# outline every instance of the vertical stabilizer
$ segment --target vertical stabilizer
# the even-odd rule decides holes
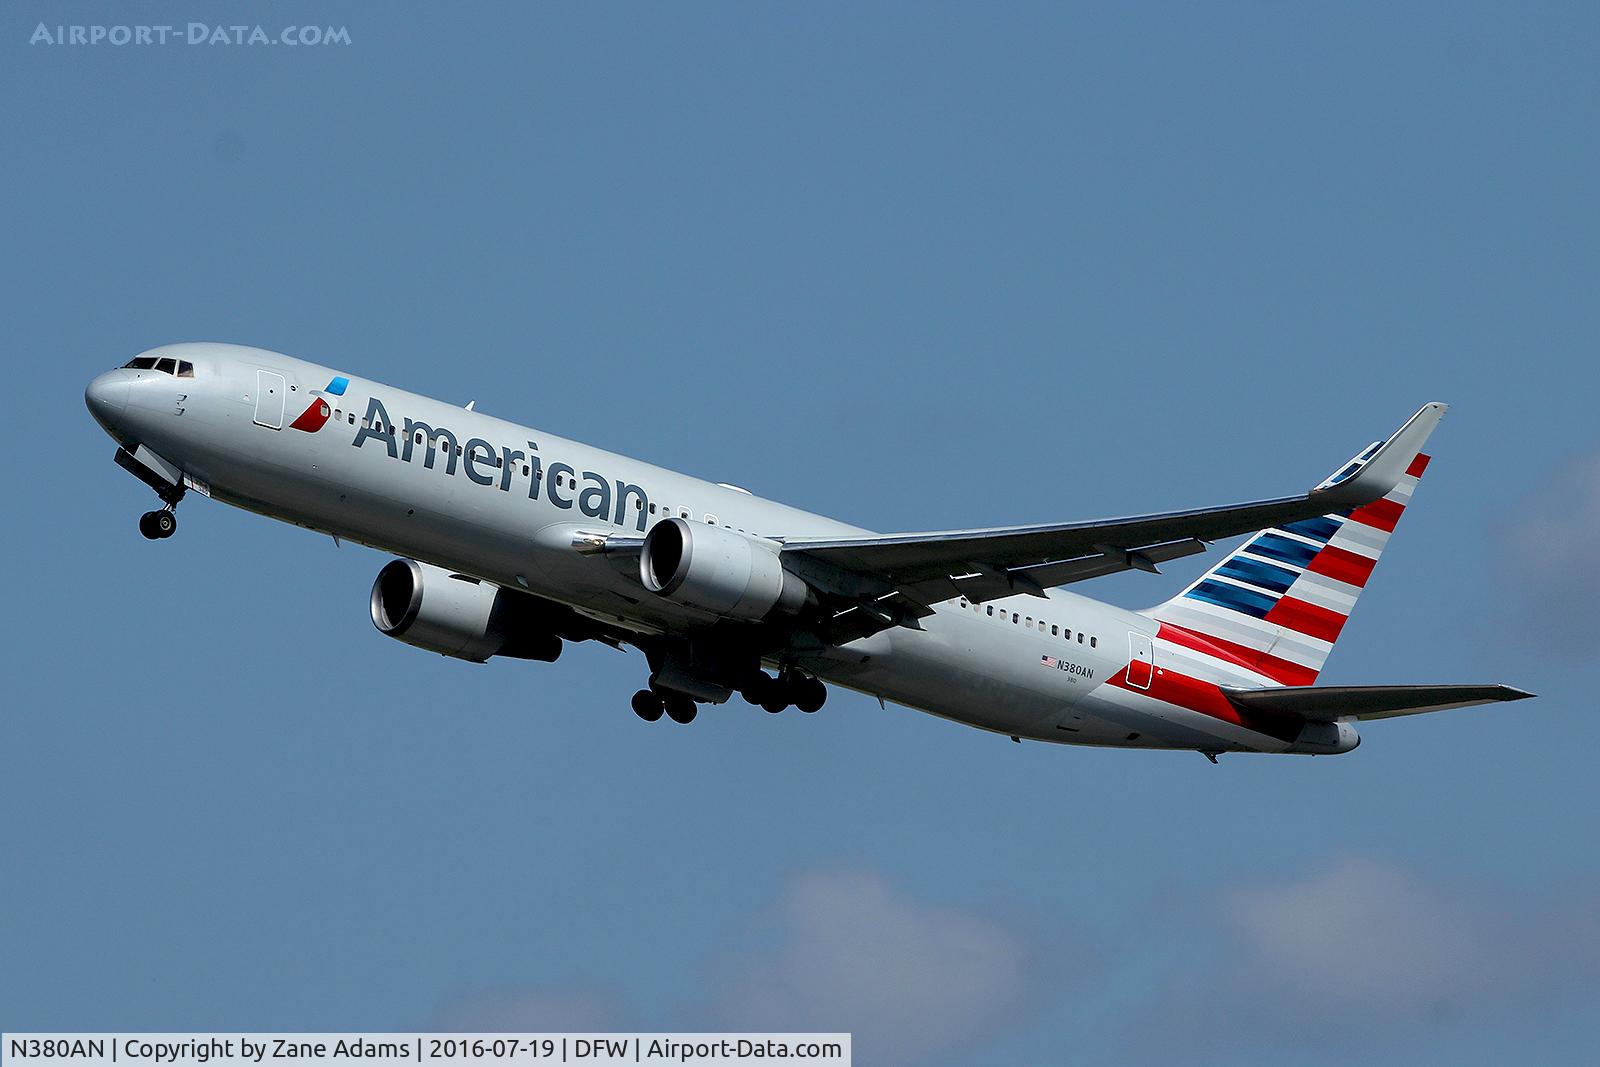
[[[1390,493],[1365,505],[1260,531],[1176,597],[1144,612],[1161,623],[1156,659],[1188,673],[1224,684],[1306,686],[1316,680],[1428,464],[1430,456],[1417,451]],[[1379,450],[1381,442],[1370,447],[1322,484],[1336,486]]]

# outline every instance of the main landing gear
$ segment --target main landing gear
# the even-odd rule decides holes
[[[776,678],[762,671],[756,671],[741,693],[747,701],[775,715],[791,705],[808,714],[818,711],[827,700],[826,686],[816,678],[785,669]],[[692,697],[666,689],[649,688],[636,691],[631,700],[632,710],[646,722],[657,722],[664,716],[677,723],[688,724],[696,718],[698,705]]]
[[[177,527],[174,507],[170,505],[160,510],[148,512],[141,516],[139,523],[140,532],[148,539],[155,540],[168,538],[174,534]]]
[[[683,694],[649,689],[642,689],[634,694],[630,703],[634,712],[647,722],[655,722],[662,718],[663,714],[676,723],[687,724],[693,721],[697,714],[697,704],[693,699]]]
[[[758,670],[741,691],[744,700],[775,715],[791,705],[808,714],[820,710],[827,698],[826,686],[818,679],[785,669],[776,678]]]

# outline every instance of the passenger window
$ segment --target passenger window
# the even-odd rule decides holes
[[[1091,648],[1097,647],[1097,638],[1091,636],[1089,644]]]
[[[348,419],[349,425],[354,426],[355,424],[355,416],[354,412],[348,413]]]
[[[194,367],[192,363],[188,361],[179,361],[178,366],[177,377],[194,378]]]
[[[718,524],[718,520],[717,517],[708,513],[704,517],[704,521],[708,524],[713,526]]]
[[[657,506],[654,502],[649,505],[649,513],[653,515],[657,513]]]
[[[1084,639],[1085,635],[1080,631],[1077,636],[1077,640],[1080,644],[1084,643]]]
[[[1064,639],[1070,641],[1072,637],[1072,633],[1069,628],[1063,628],[1063,635]]]
[[[691,517],[691,512],[685,508],[680,510],[680,517],[688,521]]]
[[[987,614],[992,617],[994,614],[994,609],[993,605],[988,605],[986,608]]]
[[[1052,636],[1059,636],[1059,626],[1054,624],[1051,627],[1051,632]]]
[[[1011,621],[1013,624],[1017,624],[1019,620],[1019,613],[1012,613],[1011,617]]]

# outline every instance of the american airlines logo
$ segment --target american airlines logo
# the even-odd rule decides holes
[[[313,392],[313,401],[299,417],[291,424],[289,428],[314,433],[320,430],[327,422],[331,415],[331,409],[324,397],[325,395],[342,396],[348,387],[348,378],[341,376],[335,376],[321,393]]]
[[[528,468],[528,500],[538,500],[546,477],[550,481],[545,490],[551,504],[562,509],[576,508],[583,515],[625,526],[631,522],[640,533],[646,528],[650,500],[641,486],[588,470],[579,472],[570,464],[555,461],[546,466],[534,441],[526,441],[527,450],[498,445],[476,436],[462,442],[454,431],[406,418],[398,428],[379,399],[373,397],[352,446],[360,448],[370,441],[381,444],[389,458],[410,464],[419,458],[423,467],[432,471],[441,461],[445,475],[455,476],[459,470],[473,483],[508,493],[520,468]],[[314,433],[326,423],[329,413],[326,401],[318,397],[292,426]],[[326,392],[342,395],[349,382],[346,378],[335,378]],[[563,490],[572,490],[576,495],[564,495]]]

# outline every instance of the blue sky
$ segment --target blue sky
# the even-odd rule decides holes
[[[12,399],[5,710],[0,713],[0,1029],[852,1029],[864,1063],[1107,1062],[1297,1063],[1593,1059],[1600,974],[1600,862],[1595,849],[1600,431],[1596,431],[1598,15],[1593,5],[868,6],[392,4],[13,3],[0,8],[4,333]],[[1539,692],[1539,701],[1372,725],[1355,755],[1315,759],[1102,752],[1010,742],[846,693],[814,717],[714,708],[688,729],[639,723],[626,704],[646,672],[640,655],[573,647],[557,664],[451,663],[382,638],[366,619],[367,588],[386,557],[196,499],[174,540],[147,544],[134,527],[151,494],[121,471],[81,403],[84,382],[147,346],[203,338],[273,347],[889,531],[1085,518],[1298,491],[1432,398],[1451,402],[1428,475],[1322,679],[1330,683],[1499,680]],[[348,48],[29,45],[38,21],[347,25]],[[1080,587],[1135,607],[1166,598],[1202,563]]]

